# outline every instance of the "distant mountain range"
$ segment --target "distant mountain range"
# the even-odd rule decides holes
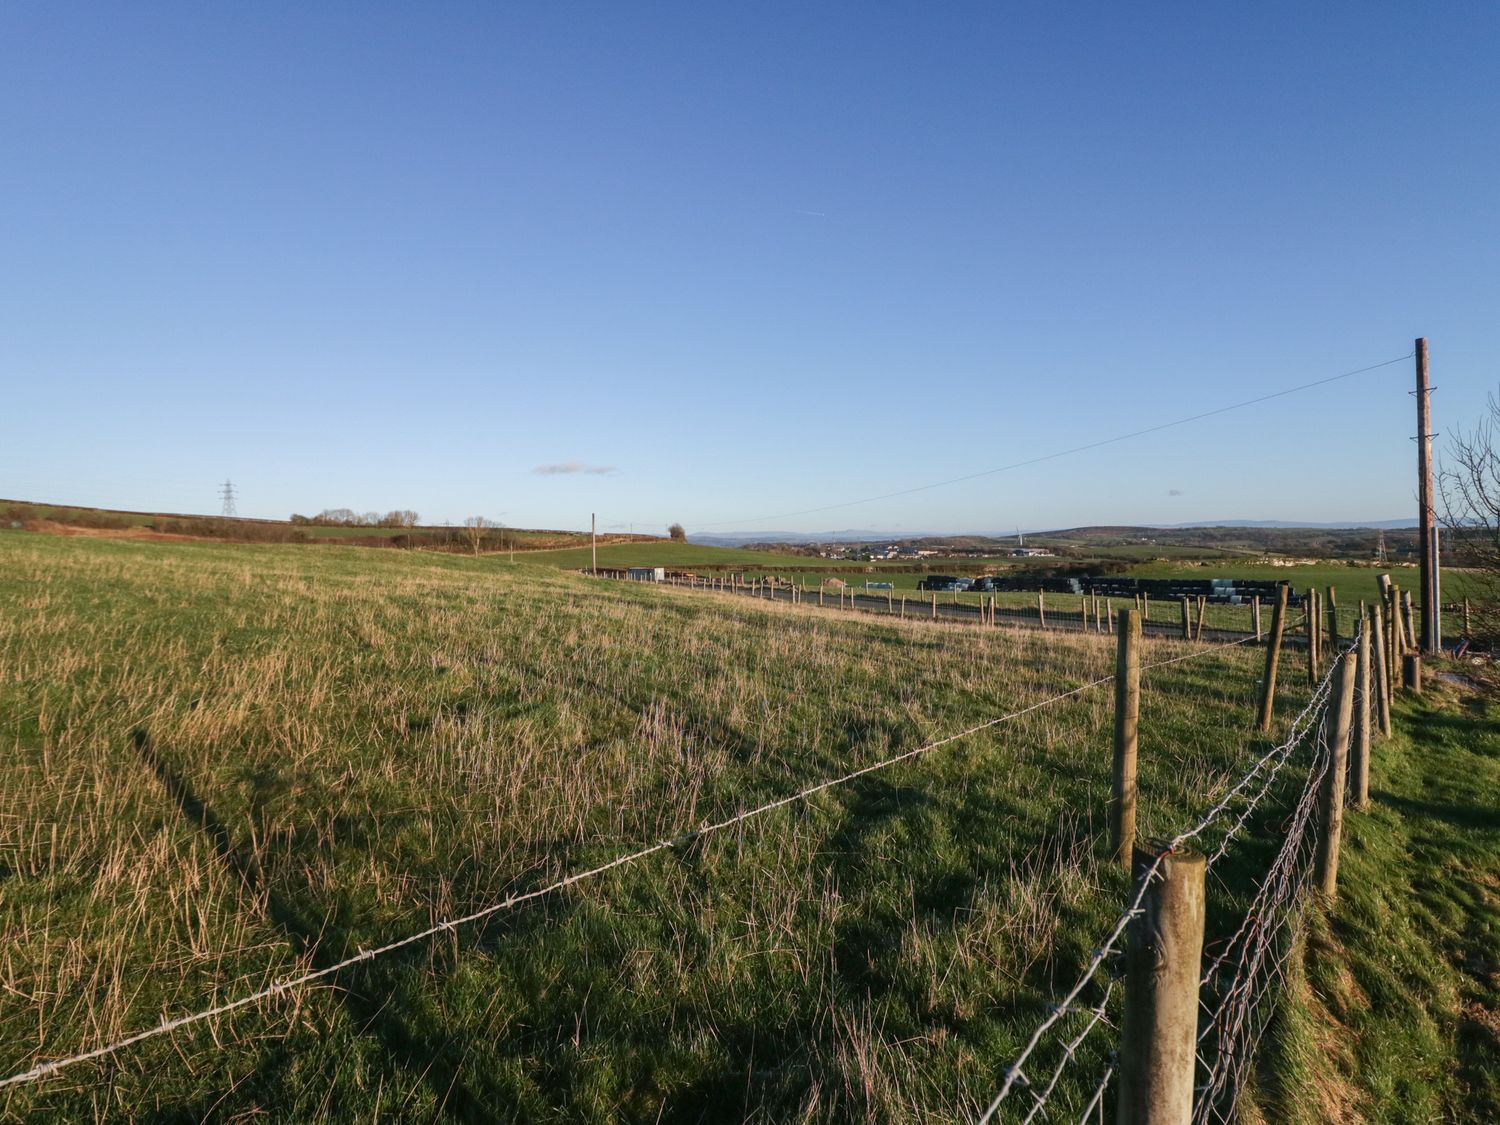
[[[845,529],[825,532],[735,532],[688,535],[691,542],[704,545],[730,547],[764,543],[808,544],[813,543],[892,541],[939,538],[959,538],[1014,539],[1015,531],[989,532],[884,531],[876,529]],[[1332,530],[1357,529],[1388,530],[1414,528],[1418,524],[1414,518],[1372,521],[1340,521],[1318,522],[1271,520],[1209,520],[1170,524],[1126,525],[1141,530],[1181,530],[1217,528],[1299,529]],[[1089,531],[1089,526],[1065,529],[1024,528],[1024,535],[1053,536]],[[1126,528],[1112,526],[1115,532]]]

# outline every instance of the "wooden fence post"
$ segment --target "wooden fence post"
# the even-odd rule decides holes
[[[1088,594],[1080,594],[1080,628],[1083,633],[1088,631]]]
[[[1337,652],[1340,642],[1340,637],[1337,613],[1336,587],[1329,585],[1327,589],[1327,636],[1330,649]]]
[[[936,621],[938,614],[938,601],[937,594],[934,590],[931,597],[931,620]]]
[[[1252,626],[1255,637],[1256,643],[1260,643],[1263,639],[1261,605],[1260,597],[1257,595],[1252,598],[1251,608]]]
[[[1399,584],[1392,582],[1387,596],[1388,612],[1388,643],[1391,647],[1395,663],[1392,672],[1397,679],[1393,680],[1393,685],[1399,682],[1399,657],[1405,646],[1405,627],[1401,620],[1402,609]]]
[[[1422,658],[1420,653],[1415,651],[1403,654],[1402,673],[1402,684],[1403,688],[1415,695],[1421,695],[1423,690],[1422,675]]]
[[[1040,627],[1045,628],[1046,624],[1045,611],[1044,593],[1039,591],[1037,596],[1039,620]]]
[[[1195,635],[1194,640],[1201,642],[1206,612],[1207,600],[1207,596],[1200,596],[1198,600],[1198,611]]]
[[[1182,639],[1186,641],[1191,639],[1191,621],[1189,605],[1189,600],[1187,596],[1182,596],[1180,600],[1181,624]]]
[[[1125,1125],[1187,1125],[1192,1116],[1205,907],[1205,858],[1201,853],[1182,851],[1164,855],[1141,901],[1141,913],[1128,923],[1126,955],[1126,993],[1120,1037],[1117,1121]],[[1137,884],[1157,861],[1157,853],[1139,849],[1134,855]]]
[[[1307,674],[1309,685],[1317,685],[1319,678],[1319,597],[1315,588],[1309,587],[1305,597],[1305,619],[1308,647]]]
[[[1418,644],[1415,620],[1416,616],[1413,598],[1410,592],[1404,592],[1404,617],[1407,629],[1407,644],[1409,648],[1418,649]]]
[[[1257,726],[1260,731],[1266,732],[1271,729],[1281,646],[1283,639],[1289,592],[1289,587],[1283,584],[1278,587],[1278,598],[1273,610],[1271,637],[1266,652],[1266,661]]]
[[[904,620],[906,616],[906,607],[907,597],[906,595],[902,595],[900,603],[900,619]]]
[[[1139,610],[1131,609],[1124,612],[1119,628],[1115,677],[1114,749],[1111,799],[1109,819],[1112,854],[1116,861],[1126,865],[1130,864],[1135,840],[1137,756],[1140,691],[1140,645],[1142,630]]]
[[[1467,638],[1471,636],[1470,602],[1467,596],[1462,599],[1462,624],[1464,637]]]
[[[1329,757],[1320,789],[1320,832],[1315,843],[1314,884],[1330,901],[1336,897],[1348,753],[1355,682],[1355,655],[1350,653],[1340,658],[1323,720],[1323,731]]]
[[[1351,801],[1356,808],[1364,809],[1368,806],[1368,784],[1371,741],[1372,704],[1371,643],[1368,616],[1362,616],[1357,626],[1358,636],[1356,655],[1356,695],[1354,711],[1354,729],[1350,758]]]
[[[1149,593],[1143,592],[1141,595],[1142,622],[1149,621]]]
[[[1376,689],[1375,699],[1379,729],[1383,736],[1389,736],[1391,730],[1389,678],[1387,668],[1387,649],[1383,623],[1384,607],[1378,603],[1371,608],[1370,614],[1372,653],[1372,667]]]

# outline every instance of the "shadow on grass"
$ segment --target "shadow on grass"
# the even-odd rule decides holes
[[[329,936],[322,926],[313,926],[283,897],[270,888],[255,857],[235,845],[226,826],[182,775],[162,758],[147,730],[137,728],[131,736],[135,750],[158,777],[182,816],[206,836],[221,860],[236,877],[251,900],[277,926],[293,949],[319,969],[335,962],[335,957],[323,952],[322,938]],[[442,1110],[463,1122],[483,1122],[495,1119],[463,1085],[456,1070],[444,1060],[449,1043],[432,1043],[408,1026],[390,1006],[388,996],[360,991],[356,978],[367,975],[357,966],[327,979],[330,993],[341,1000],[361,1034],[371,1033],[380,1041],[394,1063],[415,1074],[428,1085]],[[210,1116],[221,1097],[216,1095],[212,1104],[161,1111],[152,1119],[159,1121],[198,1121]],[[396,953],[395,960],[410,960],[415,954]]]

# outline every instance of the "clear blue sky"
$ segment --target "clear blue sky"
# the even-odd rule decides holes
[[[977,530],[1212,518],[1385,519],[1413,512],[1411,365],[1403,363],[1255,409],[977,481],[814,515],[761,519],[980,471],[1406,354],[1417,334],[1432,338],[1437,427],[1476,417],[1500,378],[1500,11],[1494,4],[1325,5],[713,4],[57,4],[10,0],[0,13],[0,496],[150,509],[216,511],[218,481],[234,478],[243,515],[412,507],[431,520],[483,513],[521,527],[685,523],[690,531],[850,528]]]

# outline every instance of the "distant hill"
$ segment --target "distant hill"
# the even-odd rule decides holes
[[[704,545],[739,546],[762,544],[867,543],[878,541],[907,542],[938,539],[947,540],[1015,541],[1016,531],[979,532],[894,531],[871,529],[846,529],[826,532],[731,532],[689,535],[690,542]],[[1039,538],[1097,534],[1117,535],[1140,534],[1166,530],[1248,529],[1323,530],[1392,530],[1416,528],[1415,518],[1369,521],[1340,521],[1318,522],[1271,520],[1209,520],[1170,524],[1123,525],[1093,525],[1064,529],[1024,528],[1022,534]]]

